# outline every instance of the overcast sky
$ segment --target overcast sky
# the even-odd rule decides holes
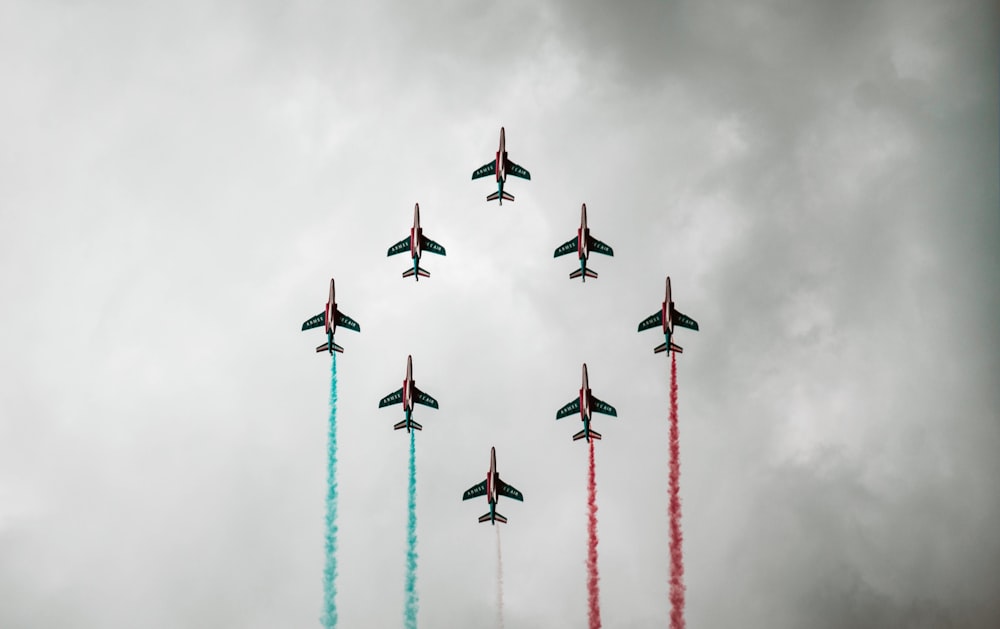
[[[321,611],[329,356],[313,354],[323,332],[299,327],[325,305],[329,277],[336,277],[339,304],[364,330],[339,332],[340,626],[391,627],[402,624],[408,439],[390,428],[403,414],[376,404],[399,386],[410,353],[418,386],[439,400],[440,410],[418,407],[417,451],[420,625],[427,627],[485,626],[495,617],[495,540],[492,528],[475,522],[487,503],[460,501],[462,492],[484,478],[493,444],[502,477],[524,493],[524,503],[502,500],[506,627],[570,628],[586,623],[586,444],[570,440],[580,421],[553,417],[577,393],[583,361],[595,395],[617,407],[619,418],[596,417],[599,557],[604,626],[643,629],[668,625],[667,440],[668,359],[651,351],[663,338],[635,327],[659,307],[669,273],[677,306],[702,326],[678,332],[682,501],[689,627],[924,627],[1000,627],[1000,327],[1000,196],[998,192],[998,8],[988,1],[771,2],[463,2],[73,2],[4,0],[0,13],[0,627],[317,628]],[[597,281],[569,281],[575,260],[551,253],[574,234],[585,201],[593,235],[615,248],[615,257],[592,256]],[[406,236],[417,201],[426,233],[449,253],[423,259],[431,279],[404,282],[405,256],[386,258],[385,249]],[[510,158],[531,171],[532,181],[508,180],[514,203],[487,204],[491,180],[468,181],[472,171],[492,158],[503,124]]]

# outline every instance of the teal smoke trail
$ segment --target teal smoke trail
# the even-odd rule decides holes
[[[321,621],[324,628],[331,629],[336,627],[338,618],[336,603],[336,588],[337,564],[336,560],[337,540],[337,520],[338,490],[336,476],[337,452],[336,426],[337,392],[337,380],[336,353],[331,362],[330,401],[328,440],[328,485],[326,501],[326,521],[325,544],[326,558],[324,570],[324,612]]]
[[[417,520],[416,515],[416,477],[415,454],[415,431],[410,429],[408,504],[407,555],[406,565],[407,571],[405,582],[405,599],[404,620],[406,629],[416,629],[417,625],[418,601],[416,586],[417,553],[416,546],[417,542],[416,529]]]

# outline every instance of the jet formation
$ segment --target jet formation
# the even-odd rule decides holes
[[[617,417],[617,409],[593,395],[589,386],[587,364],[582,364],[582,381],[578,396],[557,411],[556,420],[579,413],[584,428],[572,436],[572,440],[601,440],[601,434],[591,428],[592,414],[597,413]],[[587,266],[590,252],[614,257],[613,248],[591,236],[587,221],[587,208],[585,202],[581,207],[580,226],[575,237],[556,248],[553,258],[576,252],[580,267],[569,274],[569,279],[597,279],[598,273]],[[676,309],[672,299],[670,277],[666,276],[665,299],[660,310],[639,323],[638,332],[661,326],[665,341],[653,349],[655,353],[684,351],[672,341],[675,325],[698,331],[698,323]],[[407,356],[406,372],[401,388],[380,399],[379,408],[402,403],[405,418],[393,426],[394,430],[422,430],[422,426],[414,420],[413,414],[416,403],[438,409],[438,401],[415,386],[412,371],[412,356]],[[506,523],[507,519],[495,509],[500,495],[523,502],[523,495],[515,488],[501,480],[497,471],[495,448],[491,448],[489,468],[485,480],[465,491],[463,501],[486,495],[490,510],[479,518],[479,522]],[[412,266],[401,273],[402,277],[429,278],[431,274],[420,266],[420,259],[423,251],[445,256],[445,248],[424,235],[420,222],[419,204],[415,204],[412,227],[408,236],[388,249],[387,257],[409,251]],[[532,177],[527,170],[509,159],[505,144],[505,131],[501,126],[498,150],[494,159],[473,172],[472,180],[493,175],[497,183],[497,190],[487,196],[486,201],[514,201],[514,196],[503,189],[508,175],[528,180]],[[331,277],[328,302],[324,311],[303,323],[302,330],[324,326],[328,340],[316,348],[316,352],[344,352],[343,348],[333,340],[337,325],[360,333],[360,324],[339,310],[335,298],[335,282]]]
[[[507,497],[523,502],[523,495],[517,489],[501,480],[496,468],[496,462],[495,447],[491,447],[490,464],[485,480],[465,491],[463,495],[463,501],[485,495],[489,505],[489,511],[478,518],[480,523],[489,521],[493,526],[498,522],[507,523],[507,518],[496,511],[497,502],[501,494]]]
[[[414,215],[413,224],[408,237],[398,242],[388,249],[387,256],[392,256],[409,250],[413,266],[402,273],[403,279],[412,276],[418,281],[420,277],[430,277],[430,273],[419,266],[421,254],[423,250],[442,256],[446,255],[445,248],[423,235],[423,231],[420,225],[419,203],[414,206]]]

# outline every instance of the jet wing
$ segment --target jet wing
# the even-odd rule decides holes
[[[662,325],[662,310],[658,310],[655,314],[648,317],[639,324],[638,331],[642,331]]]
[[[697,331],[699,328],[698,323],[689,317],[680,312],[675,309],[673,312],[674,319],[673,323],[676,325]]]
[[[410,236],[393,245],[393,246],[388,249],[387,256],[395,255],[401,253],[410,249]]]
[[[486,482],[485,480],[470,488],[464,492],[463,496],[463,500],[466,500],[482,496],[486,494]]]
[[[414,403],[425,405],[437,409],[439,408],[438,403],[433,397],[414,387],[415,398]]]
[[[309,329],[319,327],[325,325],[325,311],[324,311],[303,323],[302,328],[303,331]]]
[[[588,244],[590,249],[598,253],[610,256],[614,256],[613,250],[610,246],[592,237],[588,237]]]
[[[336,325],[353,330],[357,332],[361,331],[359,324],[348,316],[338,311],[337,316]]]
[[[444,256],[446,253],[445,248],[434,241],[421,235],[421,247],[428,252]]]
[[[396,391],[388,395],[382,399],[379,403],[379,408],[385,407],[391,405],[398,404],[402,402],[403,394],[403,389],[401,388]]]
[[[567,404],[557,411],[556,420],[560,419],[579,412],[580,410],[579,401],[580,403],[579,397],[574,399],[574,400]]]
[[[554,257],[559,257],[570,253],[577,250],[578,246],[578,237],[576,237],[569,241],[568,241],[556,249],[554,253]]]
[[[523,496],[520,491],[508,484],[497,478],[497,484],[498,492],[507,497],[523,502]]]
[[[513,162],[509,160],[507,161],[508,171],[509,174],[517,177],[529,180],[531,179],[531,175],[527,170]]]
[[[472,175],[472,179],[475,179],[492,175],[496,175],[495,174],[496,161],[495,160],[486,164],[474,171]]]
[[[617,412],[614,407],[595,397],[591,397],[592,411],[598,413],[617,417]]]

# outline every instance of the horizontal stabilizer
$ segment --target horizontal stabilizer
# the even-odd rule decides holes
[[[669,345],[670,350],[677,353],[683,353],[683,349],[679,346],[671,342]],[[667,350],[667,343],[664,343],[654,348],[654,353],[661,353]]]
[[[573,437],[574,441],[582,439],[587,436],[587,431],[586,429],[576,433]],[[591,429],[589,432],[591,439],[601,440],[601,434]]]
[[[427,278],[430,277],[430,273],[422,268],[418,267],[416,269],[410,268],[402,273],[402,277],[407,278],[416,275]]]
[[[418,423],[411,419],[410,421],[403,420],[394,425],[394,430],[398,430],[406,428],[411,428],[415,430],[422,430],[422,426]]]
[[[489,512],[479,517],[479,523],[481,523],[489,521],[493,518]],[[495,513],[495,521],[502,523],[507,523],[507,518],[499,513]]]
[[[330,352],[330,343],[325,343],[316,347],[316,353],[326,352]],[[344,349],[336,343],[332,343],[334,351],[342,353],[344,352]]]

